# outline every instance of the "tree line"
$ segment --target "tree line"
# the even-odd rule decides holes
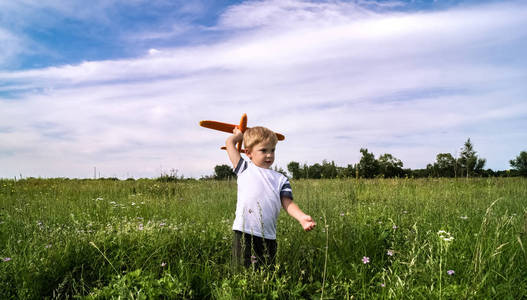
[[[485,169],[486,159],[478,156],[469,137],[464,144],[458,157],[454,157],[451,153],[438,153],[435,162],[429,164],[423,169],[413,169],[405,168],[401,160],[388,153],[382,154],[377,158],[366,148],[360,148],[361,158],[357,164],[349,164],[344,167],[338,166],[332,161],[323,160],[322,163],[316,163],[312,165],[304,164],[294,161],[290,162],[287,166],[289,176],[295,179],[370,178],[394,178],[453,177],[484,177],[527,176],[527,151],[522,151],[515,159],[510,160],[511,170],[504,170],[495,171],[491,169]],[[237,177],[229,165],[217,165],[215,168],[214,179],[227,179]],[[288,175],[283,169],[275,167],[275,171]]]

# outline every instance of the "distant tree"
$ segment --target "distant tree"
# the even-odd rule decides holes
[[[382,174],[385,178],[398,177],[402,177],[404,173],[402,169],[403,165],[402,161],[396,158],[390,154],[386,153],[386,154],[381,155],[378,160],[379,170],[380,174]]]
[[[434,165],[429,164],[426,169],[420,169],[408,170],[408,171],[411,175],[411,177],[416,178],[424,178],[434,175],[431,173],[433,166]]]
[[[489,168],[489,169],[486,170],[482,170],[482,173],[481,173],[483,177],[497,177],[497,175],[498,177],[497,172],[496,172]]]
[[[527,152],[525,151],[521,151],[519,155],[514,159],[510,160],[510,164],[513,169],[521,176],[527,176]]]
[[[367,149],[361,147],[360,151],[362,154],[362,156],[358,165],[359,169],[359,175],[364,178],[372,178],[379,174],[379,163],[375,158],[373,154],[374,153],[369,153]]]
[[[351,178],[355,177],[355,169],[353,165],[349,164],[348,163],[347,167],[337,167],[337,177],[340,178]]]
[[[412,169],[408,168],[404,168],[403,171],[403,176],[407,178],[409,178],[413,176],[412,171]]]
[[[427,164],[425,171],[426,169],[426,177],[432,177],[437,176],[437,175],[434,169],[434,165],[432,164]]]
[[[236,175],[231,167],[228,165],[222,164],[224,165],[219,165],[215,166],[214,171],[215,171],[214,178],[218,180],[224,180],[229,179],[236,178]]]
[[[320,179],[322,176],[322,167],[320,164],[316,163],[315,164],[308,167],[309,178],[316,179]]]
[[[333,160],[330,164],[328,161],[324,160],[323,159],[321,174],[322,172],[321,177],[324,178],[336,178],[337,176],[337,168],[335,165],[334,161]]]
[[[433,166],[434,174],[435,176],[440,177],[454,177],[456,176],[455,172],[456,168],[456,159],[449,153],[439,153],[436,157],[436,161]]]
[[[300,164],[298,162],[292,161],[287,166],[287,168],[293,179],[298,179],[302,177],[302,173],[300,168]]]
[[[301,178],[311,178],[309,173],[309,169],[310,167],[305,163],[304,163],[301,170],[301,174],[302,174]]]
[[[481,173],[486,162],[486,159],[482,159],[478,158],[477,153],[474,149],[472,144],[469,137],[464,146],[461,150],[460,156],[458,160],[461,169],[462,175],[468,177],[473,176]]]
[[[520,174],[517,174],[516,170],[496,170],[498,171],[494,171],[494,176],[497,177],[505,177],[516,176]]]

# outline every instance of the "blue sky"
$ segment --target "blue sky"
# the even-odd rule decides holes
[[[153,177],[175,168],[184,176],[210,175],[215,165],[229,163],[226,154],[218,149],[228,135],[198,127],[199,120],[210,119],[236,123],[243,112],[249,115],[249,126],[262,125],[286,134],[286,140],[279,143],[276,164],[284,168],[292,160],[310,164],[327,159],[343,166],[359,162],[361,146],[367,148],[377,156],[387,152],[402,160],[406,168],[423,168],[434,161],[437,154],[448,152],[455,155],[468,137],[491,169],[508,169],[508,161],[527,149],[527,7],[524,1],[312,1],[291,0],[243,1],[94,0],[89,1],[25,0],[0,2],[0,176],[91,177],[96,166],[102,176],[131,177]]]
[[[21,43],[28,48],[19,52],[14,60],[4,62],[4,67],[12,70],[38,68],[96,60],[115,59],[140,56],[153,47],[172,47],[213,42],[225,34],[217,24],[225,11],[244,2],[219,0],[199,1],[162,1],[144,1],[140,0],[130,1],[103,0],[93,1],[88,5],[81,1],[41,1],[26,0],[22,1],[6,1],[0,7],[4,9],[2,14],[3,28],[20,37]],[[396,1],[357,1],[361,6],[378,12],[395,11],[414,11],[439,10],[478,2],[479,1],[416,1],[406,2]]]

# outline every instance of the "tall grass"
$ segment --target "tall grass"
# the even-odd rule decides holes
[[[305,234],[297,222],[282,212],[278,221],[278,245],[277,264],[273,270],[251,270],[236,273],[230,268],[232,233],[236,196],[236,182],[196,181],[161,182],[150,180],[124,181],[50,179],[0,180],[0,298],[62,298],[73,297],[100,298],[213,298],[217,299],[304,298],[348,299],[353,298],[470,298],[477,299],[500,298],[517,299],[527,297],[527,256],[525,249],[527,238],[527,180],[520,178],[492,178],[488,179],[444,179],[302,180],[292,182],[295,201],[319,223],[314,231]],[[454,239],[446,241],[444,231]]]

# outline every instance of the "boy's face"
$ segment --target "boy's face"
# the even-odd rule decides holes
[[[247,155],[256,166],[263,168],[269,169],[273,163],[275,158],[275,144],[271,142],[264,141],[255,145],[247,151]]]

